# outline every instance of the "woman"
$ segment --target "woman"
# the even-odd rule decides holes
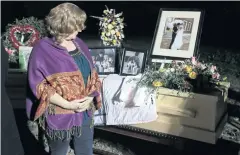
[[[176,50],[178,50],[182,47],[183,43],[183,37],[184,29],[182,24],[178,26],[178,29],[176,33],[176,36],[173,43],[171,47],[171,49]]]
[[[101,83],[95,70],[89,50],[86,44],[81,39],[77,38],[77,33],[83,31],[85,27],[86,16],[85,12],[75,5],[70,3],[63,3],[52,9],[46,19],[46,23],[49,31],[52,37],[40,40],[34,47],[29,60],[28,77],[29,88],[32,92],[27,95],[27,113],[29,118],[37,121],[39,125],[44,132],[48,139],[51,155],[66,155],[71,138],[73,141],[75,155],[92,155],[93,135],[93,117],[94,109],[99,109],[101,105],[100,91],[101,87]]]
[[[2,141],[1,154],[4,155],[24,155],[24,152],[17,126],[14,114],[13,108],[10,102],[8,95],[6,91],[5,85],[8,73],[8,60],[9,56],[7,52],[4,48],[3,44],[1,44],[1,92],[1,98],[2,96],[1,103],[1,113],[2,117],[1,122]]]

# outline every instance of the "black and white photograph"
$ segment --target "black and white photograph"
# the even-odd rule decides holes
[[[170,9],[171,10],[165,9],[160,9],[158,20],[157,22],[154,36],[151,49],[151,57],[163,57],[186,58],[191,58],[198,49],[202,26],[203,11],[199,10],[190,10],[192,9],[187,10],[175,9],[176,10]]]
[[[94,65],[97,70],[97,72],[101,75],[111,74],[115,73],[116,69],[115,70],[116,58],[116,48],[90,48],[89,50],[91,54]]]
[[[145,59],[146,52],[141,52],[133,50],[125,49],[124,52],[121,70],[121,74],[126,75],[136,75],[142,73],[144,69]]]
[[[183,50],[188,51],[191,37],[192,28],[194,20],[194,18],[180,18],[168,17],[165,24],[164,32],[160,48],[165,49],[179,50]]]

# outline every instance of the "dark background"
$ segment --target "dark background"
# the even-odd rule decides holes
[[[223,2],[219,1],[211,2],[196,2],[198,1],[177,2],[172,1],[166,2],[152,2],[146,2],[128,1],[130,2],[122,1],[114,1],[110,2],[98,1],[94,2],[94,1],[85,2],[79,1],[71,1],[76,4],[81,8],[85,10],[88,15],[101,16],[106,4],[110,8],[114,8],[118,12],[123,11],[125,19],[127,26],[124,30],[125,32],[126,38],[134,36],[151,37],[153,36],[157,20],[158,14],[160,8],[197,8],[205,10],[205,16],[203,25],[203,29],[201,39],[201,45],[205,45],[210,46],[228,48],[234,49],[240,47],[239,39],[240,33],[240,2]],[[18,1],[6,1],[2,3],[2,23],[2,27],[1,32],[5,32],[5,27],[7,23],[11,23],[17,18],[21,19],[24,17],[34,16],[41,19],[45,17],[51,9],[64,1],[31,1],[22,2]],[[98,35],[98,19],[88,18],[87,23],[87,29],[83,33],[85,34]]]

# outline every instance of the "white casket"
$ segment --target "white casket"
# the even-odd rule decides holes
[[[158,116],[157,120],[149,123],[131,125],[131,126],[152,131],[158,132],[181,137],[191,139],[208,143],[215,144],[221,133],[227,121],[227,104],[225,103],[225,99],[227,95],[226,90],[224,91],[216,90],[207,95],[205,94],[200,94],[196,93],[192,94],[186,93],[180,93],[177,91],[165,88],[160,89],[156,99],[157,108]],[[229,88],[229,83],[228,83],[226,88]]]
[[[174,123],[197,128],[213,131],[215,130],[220,120],[224,115],[227,111],[227,105],[224,101],[224,94],[220,91],[217,90],[208,95],[204,94],[200,94],[194,93],[196,94],[182,93],[177,96],[177,91],[164,88],[159,90],[159,94],[157,100],[157,110],[159,117],[159,121],[168,122]]]

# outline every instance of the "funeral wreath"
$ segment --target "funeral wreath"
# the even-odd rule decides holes
[[[24,18],[20,20],[16,19],[14,23],[8,24],[6,27],[6,32],[3,33],[2,38],[3,42],[3,46],[4,46],[9,55],[9,61],[15,63],[17,63],[18,58],[18,54],[19,46],[32,46],[41,38],[46,36],[48,34],[47,33],[43,20],[38,20],[38,19],[34,17],[30,17],[28,18]]]

